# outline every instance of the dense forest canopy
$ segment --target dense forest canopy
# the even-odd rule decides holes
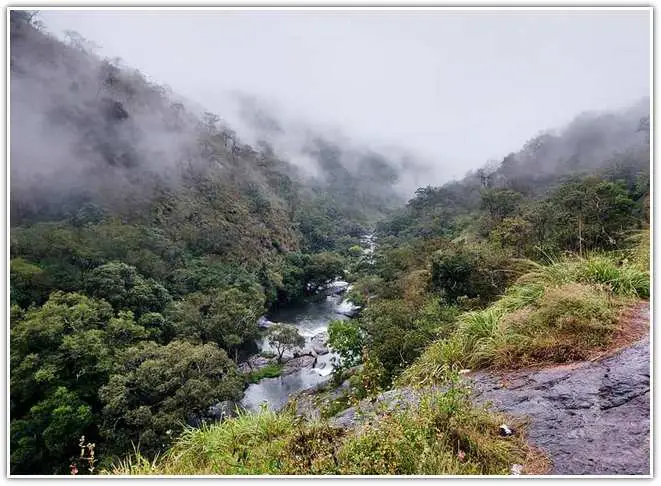
[[[334,323],[330,329],[331,343],[340,355],[336,376],[362,363],[362,396],[390,387],[430,344],[451,334],[458,314],[492,304],[523,272],[523,261],[542,263],[571,254],[626,251],[635,246],[631,236],[649,226],[649,99],[619,112],[581,114],[565,128],[536,135],[519,150],[443,186],[418,188],[407,204],[401,189],[409,171],[421,169],[409,156],[394,156],[320,133],[307,133],[296,152],[315,165],[306,171],[283,153],[276,134],[285,129],[275,116],[245,99],[245,116],[261,135],[259,142],[249,146],[219,115],[190,108],[183,99],[116,60],[95,56],[90,42],[72,31],[64,43],[47,33],[32,13],[12,10],[10,21],[11,144],[10,243],[10,437],[12,473],[67,473],[79,455],[81,435],[94,444],[101,466],[131,452],[133,443],[149,458],[163,452],[186,424],[198,425],[215,402],[240,399],[248,381],[236,368],[260,336],[257,320],[268,310],[308,297],[340,275],[354,282],[351,299],[366,308],[357,320]],[[380,242],[373,263],[361,258],[360,237],[375,230]]]

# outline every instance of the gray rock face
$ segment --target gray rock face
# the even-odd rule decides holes
[[[348,408],[330,419],[330,424],[337,427],[348,428],[352,428],[368,419],[372,412],[388,412],[400,409],[405,409],[417,405],[420,400],[422,392],[407,387],[403,388],[393,389],[382,393],[373,399],[365,399],[359,402],[357,406]]]
[[[551,474],[574,474],[631,475],[650,474],[650,369],[649,337],[603,360],[541,370],[513,373],[506,376],[507,386],[502,383],[504,377],[482,372],[472,375],[476,402],[492,402],[494,408],[509,414],[529,417],[528,437],[532,443],[546,452],[553,463]]]
[[[310,341],[310,346],[311,350],[318,355],[324,355],[329,353],[329,350],[327,346],[328,336],[326,333],[321,333],[312,337]]]
[[[305,355],[290,359],[284,364],[282,372],[282,376],[294,373],[300,370],[308,368],[313,368],[316,362],[316,357],[308,355]]]
[[[296,399],[296,414],[305,418],[308,420],[316,420],[320,418],[321,414],[319,409],[315,403],[314,398],[311,394],[300,394]]]
[[[256,355],[250,357],[247,361],[240,363],[238,367],[241,373],[246,373],[259,370],[267,366],[273,362],[275,362],[275,359],[263,357],[263,356]]]

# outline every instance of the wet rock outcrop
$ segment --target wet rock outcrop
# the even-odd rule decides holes
[[[544,451],[553,462],[550,474],[568,474],[631,475],[650,474],[650,368],[649,337],[645,337],[633,345],[609,357],[596,361],[503,375],[479,372],[472,376],[475,398],[478,403],[491,402],[495,409],[509,414],[529,417],[528,437],[531,443]]]

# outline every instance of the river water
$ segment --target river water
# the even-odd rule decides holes
[[[314,368],[306,368],[284,376],[263,379],[247,388],[240,405],[249,410],[257,410],[264,402],[269,409],[278,410],[285,404],[291,395],[307,389],[312,388],[329,380],[333,369],[332,360],[333,352],[318,356]],[[309,351],[311,347],[311,339],[323,337],[325,343],[329,323],[334,320],[345,320],[349,318],[342,313],[348,312],[354,307],[351,303],[345,300],[342,294],[336,294],[331,290],[327,290],[309,301],[283,309],[267,316],[269,321],[294,325],[306,340],[303,352]],[[268,344],[262,341],[259,346],[263,350],[268,350]]]

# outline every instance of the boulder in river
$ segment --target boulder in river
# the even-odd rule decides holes
[[[260,369],[264,368],[274,362],[274,358],[268,358],[258,355],[249,357],[247,361],[240,363],[238,367],[241,373],[247,373],[260,370]]]
[[[284,365],[284,367],[282,371],[282,375],[286,375],[294,373],[303,369],[312,369],[317,361],[316,357],[309,355],[303,355],[288,360]]]
[[[341,280],[336,280],[328,284],[327,288],[330,293],[338,295],[347,291],[349,287],[349,283],[345,281]]]
[[[350,318],[355,317],[360,311],[361,307],[354,304],[350,301],[345,299],[337,306],[335,312]]]
[[[270,327],[276,323],[270,321],[266,316],[262,316],[258,319],[257,323],[259,328],[266,329]]]
[[[327,346],[328,335],[325,333],[321,333],[312,337],[310,341],[310,346],[314,353],[318,355],[324,355],[329,353],[329,350]]]

